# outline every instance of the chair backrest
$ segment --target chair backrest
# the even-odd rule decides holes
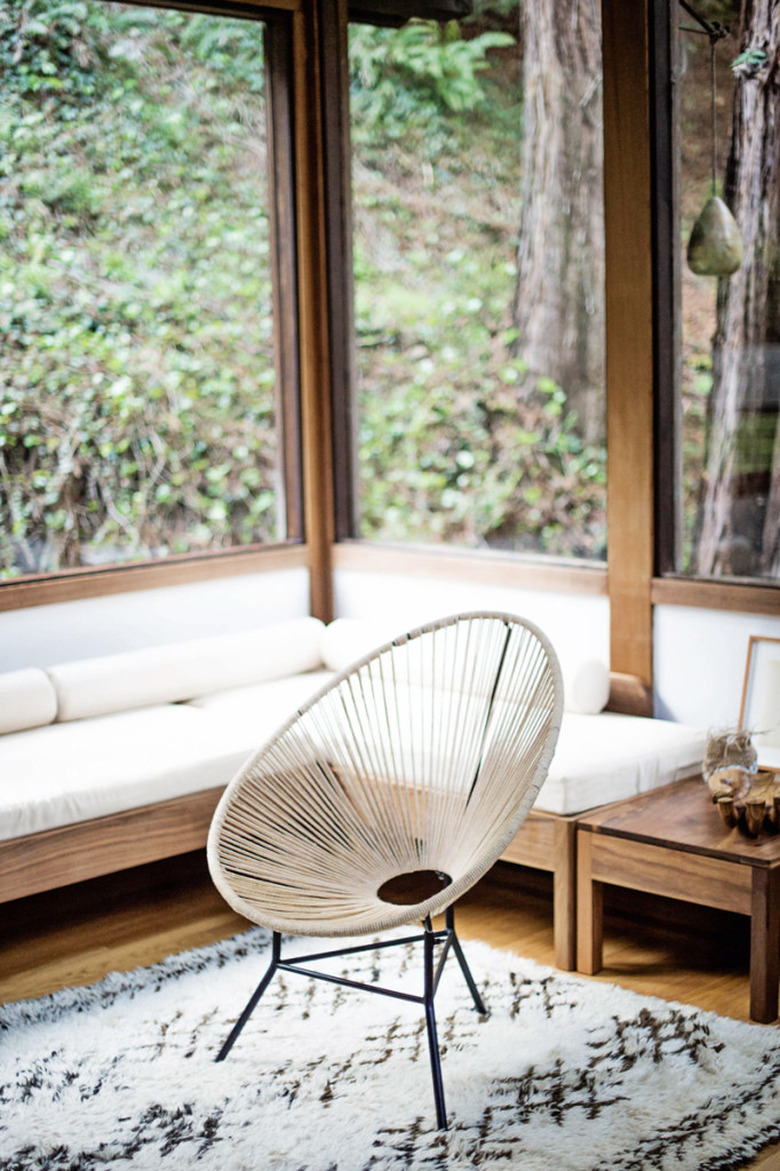
[[[294,714],[283,728],[249,760],[228,787],[216,812],[209,839],[209,862],[216,885],[236,911],[275,930],[308,935],[360,934],[412,921],[442,910],[486,872],[519,829],[547,774],[560,727],[563,691],[557,659],[547,639],[533,624],[507,613],[470,613],[447,618],[402,635],[353,664]],[[445,874],[449,885],[429,898],[402,907],[378,897],[379,888],[400,874],[423,871]]]

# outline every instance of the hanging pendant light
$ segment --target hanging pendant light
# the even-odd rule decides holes
[[[712,195],[705,204],[691,231],[687,252],[688,267],[697,275],[728,276],[737,271],[743,261],[743,244],[738,226],[731,212],[723,200],[717,196],[716,93],[715,44],[727,32],[719,24],[711,25],[701,19],[684,0],[680,0],[684,8],[703,26],[710,40],[711,66],[711,103]]]
[[[687,257],[689,267],[696,275],[727,276],[737,271],[743,261],[743,245],[739,229],[732,214],[723,200],[713,195],[704,206],[692,229],[688,244]]]

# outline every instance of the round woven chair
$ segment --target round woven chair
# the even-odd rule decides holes
[[[217,1057],[224,1060],[276,970],[295,972],[413,1001],[425,1008],[438,1126],[447,1127],[433,1000],[447,954],[453,948],[478,1011],[486,1011],[454,930],[453,903],[491,867],[521,826],[547,774],[560,727],[563,691],[557,659],[546,637],[532,623],[504,613],[469,613],[446,618],[402,635],[354,663],[306,703],[242,768],[223,794],[209,831],[208,860],[214,882],[233,910],[273,931],[271,964]],[[424,944],[424,990],[421,997],[333,976],[305,966],[313,960],[411,942],[407,936],[285,959],[281,955],[281,935],[332,937],[370,935],[412,923],[422,923],[423,933],[411,938]],[[444,912],[445,927],[434,931],[430,918]],[[444,944],[435,969],[433,947]]]

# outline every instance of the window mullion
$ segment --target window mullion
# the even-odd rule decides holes
[[[272,252],[275,346],[277,381],[277,427],[281,475],[280,526],[287,539],[301,538],[303,534],[301,467],[301,438],[299,394],[300,374],[297,320],[297,255],[294,198],[294,170],[292,120],[292,43],[289,23],[280,21],[267,24],[265,30],[265,46],[268,92],[267,114],[269,149],[269,189],[271,212],[271,248]]]

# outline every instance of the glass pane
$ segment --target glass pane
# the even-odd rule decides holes
[[[279,538],[274,356],[261,24],[97,2],[9,0],[0,11],[0,70],[4,92],[0,122],[0,572],[4,577],[226,548]]]
[[[352,160],[357,357],[356,450],[360,536],[376,540],[455,544],[597,560],[605,557],[604,247],[603,242],[601,63],[598,5],[504,0],[479,6],[479,13],[458,25],[413,21],[398,30],[353,25],[350,44]]]
[[[780,439],[777,432],[780,397],[780,269],[777,258],[780,239],[780,142],[777,119],[776,63],[780,33],[770,18],[773,7],[746,6],[742,24],[739,4],[731,0],[695,5],[697,14],[728,29],[727,35],[713,39],[680,9],[680,143],[682,263],[681,480],[678,495],[679,571],[703,577],[777,580],[780,575]],[[716,76],[713,107],[712,64]]]

